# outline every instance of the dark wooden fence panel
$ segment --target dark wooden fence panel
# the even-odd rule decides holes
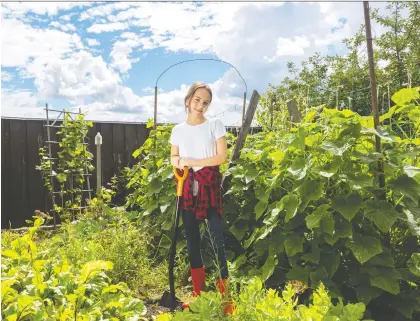
[[[29,119],[1,118],[1,169],[2,173],[1,177],[1,228],[18,228],[26,225],[25,220],[32,218],[35,210],[51,213],[52,204],[51,198],[46,189],[41,174],[35,167],[40,164],[39,148],[45,145],[48,138],[44,119]],[[119,176],[121,170],[125,167],[131,167],[140,159],[133,159],[132,154],[137,148],[141,147],[149,135],[151,128],[147,128],[145,123],[114,123],[97,121],[89,130],[86,140],[89,144],[88,148],[93,155],[92,163],[95,169],[90,178],[90,186],[93,191],[92,196],[96,195],[96,153],[95,136],[99,132],[102,137],[101,159],[102,157],[102,185],[107,187],[113,176]],[[61,136],[56,134],[61,128],[50,128],[50,141],[58,141]],[[59,150],[58,144],[52,144],[52,157],[56,157]],[[237,127],[227,127],[227,131],[237,134]],[[118,199],[123,200],[124,196],[120,191]],[[57,121],[54,125],[61,125],[62,121]],[[57,182],[54,189],[58,190]]]

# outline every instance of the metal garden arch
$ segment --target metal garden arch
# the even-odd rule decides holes
[[[156,81],[155,87],[154,102],[154,129],[156,129],[157,123],[157,91],[159,79],[169,70],[174,67],[181,64],[194,61],[214,61],[224,63],[229,65],[236,70],[237,73],[242,80],[245,86],[245,90],[243,100],[243,105],[242,122],[244,121],[245,115],[246,96],[247,94],[247,85],[244,79],[240,73],[235,66],[228,62],[222,60],[210,58],[199,58],[197,59],[191,59],[182,61],[174,64],[169,67],[162,72],[159,76]]]

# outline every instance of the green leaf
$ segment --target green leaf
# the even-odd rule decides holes
[[[365,211],[365,216],[371,221],[384,233],[388,232],[391,228],[395,222],[398,216],[398,214],[393,207],[388,201],[381,201],[377,202],[374,200],[368,200],[364,202]]]
[[[420,173],[420,168],[409,165],[405,165],[403,168],[404,172],[408,175],[407,176],[411,178],[416,176],[416,175]]]
[[[256,205],[254,209],[254,210],[256,214],[256,220],[258,220],[265,211],[267,207],[268,204],[262,201],[259,201]]]
[[[279,149],[274,152],[270,153],[269,156],[273,161],[276,166],[279,166],[281,162],[284,158],[285,153],[281,150]]]
[[[266,261],[262,267],[261,269],[262,271],[262,281],[265,282],[273,273],[278,262],[277,258],[274,258],[274,256],[268,256]]]
[[[246,184],[248,184],[252,181],[257,177],[259,173],[257,169],[253,168],[249,168],[246,173],[245,176],[245,180]]]
[[[394,260],[391,251],[387,248],[383,247],[383,252],[377,255],[371,259],[367,262],[370,265],[374,265],[386,267],[394,268],[395,266]]]
[[[358,233],[353,233],[352,238],[348,239],[346,243],[346,247],[350,249],[358,261],[362,264],[366,262],[371,258],[380,253],[382,253],[382,248],[380,240],[374,237],[368,236],[364,236]]]
[[[267,188],[263,187],[260,187],[255,191],[256,197],[259,201],[265,202],[263,203],[268,203],[270,195],[271,190],[268,190],[267,192]]]
[[[278,221],[283,205],[280,205],[280,202],[277,202],[278,206],[271,210],[271,215],[266,215],[266,216],[263,222],[265,224],[268,226],[272,226],[276,224]]]
[[[352,145],[351,144],[347,142],[343,144],[342,144],[337,141],[335,143],[331,142],[324,142],[321,147],[325,150],[330,152],[334,155],[338,156],[342,156]]]
[[[371,285],[381,289],[390,293],[396,295],[400,292],[399,281],[398,279],[394,279],[389,277],[386,275],[377,275],[379,276],[375,276],[371,277]]]
[[[320,282],[326,283],[326,282],[328,279],[328,274],[326,270],[322,265],[321,267],[317,267],[316,270],[310,273],[311,287],[313,288],[318,287]]]
[[[315,264],[318,264],[320,259],[321,250],[315,242],[313,242],[311,250],[311,252],[307,253],[304,254],[301,259]]]
[[[384,140],[394,142],[396,142],[396,139],[390,136],[390,134],[384,129],[380,127],[378,127],[376,131],[374,128],[363,128],[361,131],[362,134],[373,134],[379,137]]]
[[[343,315],[340,317],[344,320],[351,321],[358,321],[362,319],[365,312],[366,308],[365,304],[361,302],[353,304],[347,304],[343,309]]]
[[[418,311],[420,307],[419,303],[414,299],[410,297],[397,297],[397,298],[393,300],[392,305],[407,318],[411,320],[413,320],[412,315],[414,311]]]
[[[336,174],[338,170],[343,163],[342,158],[338,157],[334,157],[334,158],[331,162],[319,167],[315,168],[314,171],[315,172],[324,177],[329,178]]]
[[[297,158],[292,162],[291,166],[286,170],[289,172],[294,176],[296,180],[300,180],[304,178],[306,176],[308,168],[308,162],[303,158]]]
[[[405,173],[397,178],[392,180],[388,183],[391,188],[391,189],[395,190],[408,197],[410,197],[413,201],[417,203],[419,199],[420,191],[420,187],[419,183],[412,178],[407,176]]]
[[[79,282],[84,283],[90,278],[94,276],[103,270],[109,270],[113,269],[113,263],[110,261],[99,260],[95,260],[84,264],[80,275],[79,278]]]
[[[338,269],[338,268],[340,264],[340,254],[334,251],[335,252],[325,252],[325,251],[321,253],[320,263],[326,270],[328,274],[329,278],[332,278]]]
[[[249,228],[248,222],[244,220],[239,220],[239,222],[235,222],[235,224],[230,227],[229,230],[239,241],[242,240]]]
[[[357,296],[357,299],[367,305],[371,302],[370,301],[378,297],[383,293],[381,289],[372,286],[368,284],[362,284],[362,285],[355,287],[354,288],[355,291]]]
[[[296,215],[298,206],[298,196],[294,194],[287,194],[289,195],[285,195],[281,200],[281,201],[284,205],[284,207],[286,211],[285,221],[286,223]]]
[[[420,253],[413,253],[410,258],[407,262],[407,266],[412,274],[418,277],[420,277]]]
[[[159,179],[155,179],[150,183],[148,185],[148,190],[146,194],[146,196],[151,196],[154,194],[158,193],[162,190],[163,186]]]
[[[410,102],[413,100],[419,99],[419,92],[418,88],[405,88],[401,89],[392,95],[391,98],[397,105],[402,105]]]
[[[403,212],[406,216],[408,225],[412,234],[416,236],[420,236],[420,208],[416,207],[410,207],[412,206],[405,208],[403,208]]]
[[[354,217],[359,210],[361,206],[362,202],[362,198],[361,197],[358,193],[354,192],[353,193],[345,197],[344,197],[340,195],[335,196],[332,201],[331,207],[337,211],[341,214],[350,222]]]
[[[321,230],[325,233],[329,234],[330,235],[334,235],[335,233],[335,227],[334,229],[335,222],[331,215],[327,215],[329,216],[324,216],[321,221]]]
[[[329,205],[327,204],[321,204],[312,214],[308,215],[305,219],[306,223],[306,226],[310,229],[318,228],[320,225],[321,219],[326,215],[328,215],[329,211],[328,213]]]
[[[323,194],[324,181],[320,180],[305,180],[303,184],[299,187],[299,190],[300,198],[302,201],[301,205],[299,209],[302,213],[306,207],[309,203],[311,201],[315,201],[319,199],[320,199]]]
[[[305,147],[305,142],[306,132],[304,128],[303,127],[299,127],[296,133],[294,134],[293,139],[291,143],[291,145],[297,148],[298,149],[304,149]]]
[[[286,238],[284,243],[286,252],[289,257],[291,257],[298,253],[303,252],[303,245],[304,239],[303,235],[299,235],[295,233],[291,233],[286,235]]]
[[[295,267],[293,267],[286,275],[287,279],[290,280],[297,280],[305,282],[305,284],[308,284],[309,274],[309,272],[305,269],[301,267],[297,266]]]

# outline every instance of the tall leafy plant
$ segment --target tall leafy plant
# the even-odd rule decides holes
[[[93,156],[88,149],[85,139],[88,132],[88,128],[93,126],[93,122],[88,122],[84,120],[85,114],[79,114],[73,119],[69,113],[65,113],[61,129],[56,133],[60,138],[58,151],[56,160],[50,159],[47,155],[45,146],[41,147],[39,153],[41,159],[40,164],[37,168],[42,173],[45,183],[54,200],[54,211],[60,214],[62,219],[67,219],[74,218],[75,212],[79,211],[83,204],[83,198],[86,180],[87,175],[95,169],[91,163]],[[59,193],[60,197],[58,198],[53,194],[55,185],[53,180],[51,183],[50,174],[58,183]]]
[[[420,283],[418,269],[420,211],[419,200],[420,191],[419,134],[419,88],[401,90],[392,97],[396,105],[386,114],[381,117],[382,126],[375,132],[371,117],[362,117],[348,110],[340,111],[320,107],[308,113],[302,123],[289,133],[280,132],[262,133],[259,138],[247,141],[240,163],[229,171],[232,176],[232,185],[227,194],[226,219],[232,223],[230,230],[242,244],[242,249],[231,247],[236,256],[234,264],[238,275],[259,276],[269,284],[277,285],[287,280],[302,280],[313,289],[322,281],[331,291],[332,295],[354,301],[359,300],[368,305],[368,311],[376,319],[386,320],[391,315],[409,318],[420,311],[418,296]],[[377,165],[378,159],[385,163],[386,186],[382,191],[379,187]],[[375,152],[375,134],[382,138],[383,152],[379,154]],[[400,130],[404,125],[411,130],[407,132]]]

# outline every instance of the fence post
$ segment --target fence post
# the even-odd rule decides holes
[[[97,197],[100,193],[101,187],[101,153],[102,137],[99,132],[98,132],[96,136],[95,137],[95,143],[97,147],[97,158],[96,179],[96,189]]]

